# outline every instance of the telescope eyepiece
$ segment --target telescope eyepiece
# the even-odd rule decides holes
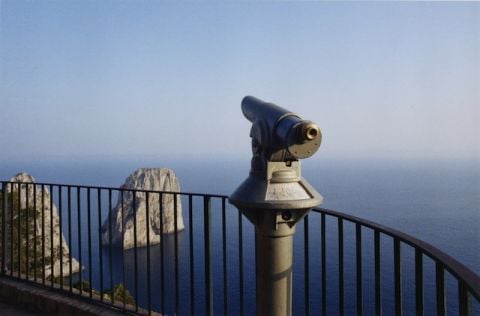
[[[298,141],[303,142],[315,140],[319,135],[320,131],[318,127],[315,123],[307,121],[300,123],[297,127],[297,131]]]

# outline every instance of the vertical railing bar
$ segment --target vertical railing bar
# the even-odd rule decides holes
[[[356,292],[357,314],[359,316],[363,314],[363,300],[362,277],[362,232],[360,223],[356,223]]]
[[[17,245],[18,252],[17,256],[18,260],[18,270],[17,275],[18,273],[18,278],[21,278],[21,185],[19,182],[18,187],[18,247]]]
[[[206,290],[205,288],[206,302],[206,315],[213,315],[213,291],[212,276],[211,253],[211,221],[210,208],[211,206],[210,201],[210,197],[204,196],[204,233],[205,269],[205,282]]]
[[[242,218],[242,214],[239,210],[238,213],[238,218],[239,228],[238,232],[239,244],[239,288],[240,310],[240,315],[244,315],[244,282],[243,277],[244,279],[243,268],[243,231]]]
[[[325,217],[325,213],[322,213],[321,216],[321,274],[322,274],[321,278],[322,278],[321,282],[322,286],[321,285],[322,291],[322,315],[325,316],[327,315],[326,310],[326,232]]]
[[[89,281],[89,297],[92,298],[93,296],[93,292],[92,287],[93,289],[92,278],[92,272],[93,268],[92,263],[92,247],[91,234],[92,236],[91,229],[91,189],[89,186],[87,189],[87,225],[88,237],[87,241],[88,243],[88,263],[89,267],[88,271]]]
[[[192,195],[188,195],[189,221],[189,241],[190,247],[189,251],[190,265],[190,314],[193,316],[194,314],[194,305],[195,291],[194,284],[195,286],[194,273],[194,252],[193,229],[193,212],[192,207],[193,209],[192,200]]]
[[[7,186],[6,182],[2,182],[2,192],[3,196],[2,203],[2,263],[1,272],[2,276],[5,276],[6,272],[6,265],[7,267],[6,261],[7,255],[6,257],[7,251],[7,224],[6,226],[7,218],[7,207],[8,203],[7,198]]]
[[[109,279],[111,295],[110,296],[111,303],[113,306],[115,302],[114,295],[113,274],[113,261],[112,254],[113,256],[112,248],[113,250],[112,239],[112,189],[108,189],[108,235],[109,241],[108,239],[109,250],[108,248],[109,254]],[[123,228],[123,222],[122,224],[122,230]]]
[[[50,251],[51,260],[50,265],[51,263],[51,276],[50,274],[51,280],[51,287],[54,287],[54,278],[55,280],[54,271],[55,253],[54,244],[54,240],[53,233],[54,229],[53,220],[53,185],[49,184],[50,206],[50,243],[51,253]]]
[[[228,315],[228,304],[227,306],[228,300],[228,290],[227,283],[228,285],[227,266],[227,258],[226,235],[226,199],[222,197],[222,243],[223,249],[222,247],[223,263],[223,299],[224,315]]]
[[[11,191],[10,197],[11,195],[10,202],[10,252],[10,276],[13,276],[14,264],[14,245],[13,241],[14,237],[13,233],[14,219],[14,188],[13,183],[10,183],[10,193]]]
[[[68,222],[68,236],[69,258],[69,292],[72,293],[73,291],[73,277],[72,254],[72,223],[71,196],[71,186],[67,186],[67,200]]]
[[[63,231],[62,233],[63,228],[62,224],[63,218],[63,213],[62,206],[63,208],[62,201],[62,187],[60,184],[57,189],[58,189],[58,194],[59,204],[58,208],[59,220],[59,239],[60,259],[59,257],[60,263],[60,288],[63,289],[63,245],[62,241]]]
[[[254,262],[257,263],[257,258],[259,258],[258,251],[258,235],[257,228],[255,228],[254,231]],[[258,280],[259,268],[258,264],[257,266],[256,264],[255,271],[255,282]]]
[[[423,274],[423,256],[421,250],[415,247],[415,291],[416,313],[417,316],[424,316],[424,297]]]
[[[344,314],[344,242],[343,223],[343,219],[339,217],[338,220],[338,247],[339,255],[338,253],[339,266],[338,270],[339,274],[339,315],[343,316]]]
[[[470,316],[472,313],[471,307],[471,303],[467,287],[463,281],[459,280],[458,281],[458,299],[459,315],[464,316]]]
[[[98,240],[99,254],[100,284],[100,299],[103,303],[104,298],[103,295],[104,290],[103,269],[103,258],[102,237],[102,227],[101,208],[102,210],[101,203],[101,190],[99,187],[97,190],[97,195],[98,227]]]
[[[30,254],[29,249],[30,245],[29,244],[29,214],[29,183],[25,184],[25,198],[26,202],[25,207],[26,211],[25,222],[25,238],[26,238],[25,242],[26,246],[25,257],[25,277],[28,281],[29,277],[29,259]]]
[[[147,252],[147,303],[148,315],[152,314],[151,313],[151,297],[150,266],[150,223],[149,202],[149,192],[145,192],[146,206],[146,230]]]
[[[77,219],[78,221],[77,226],[78,230],[77,234],[78,238],[78,251],[79,255],[78,259],[79,263],[79,292],[81,296],[83,292],[83,288],[82,283],[83,283],[82,258],[82,253],[81,232],[81,192],[80,187],[77,187]]]
[[[42,219],[42,284],[45,285],[45,279],[46,275],[45,271],[46,267],[45,260],[45,187],[42,183],[41,187],[42,193],[41,192],[42,198],[42,205],[41,209]],[[12,192],[13,194],[13,189]]]
[[[179,296],[179,269],[178,264],[179,266],[178,249],[178,230],[177,207],[177,202],[178,196],[175,192],[175,194],[173,194],[174,208],[174,260],[175,266],[174,264],[175,270],[174,272],[175,276],[175,310],[177,315],[181,314],[180,313]]]
[[[374,232],[374,261],[375,279],[375,314],[378,316],[382,315],[381,291],[381,262],[380,233],[377,229]]]
[[[11,198],[10,200],[12,212],[10,213],[11,221],[10,225],[11,229],[10,233],[11,239],[10,237],[11,247],[10,265],[11,267],[10,272],[10,276],[12,276],[13,278],[15,267],[15,249],[14,238],[15,238],[14,234],[15,216],[14,218],[15,209],[18,209],[17,212],[17,217],[19,213],[19,204],[19,203],[14,204],[15,194],[14,189],[15,187],[12,182],[11,187]]]
[[[160,299],[161,303],[161,310],[163,314],[165,311],[165,281],[164,260],[164,237],[163,232],[164,234],[163,225],[163,194],[159,192],[159,205],[160,213],[159,211],[160,221],[160,233],[161,237],[160,242],[161,242],[160,255],[161,256],[160,260],[161,264],[160,263],[161,275],[161,289],[160,293],[161,295]]]
[[[307,215],[304,219],[304,294],[304,301],[305,315],[310,315],[310,267],[309,244],[309,216]]]
[[[125,208],[124,201],[124,190],[120,190],[121,204],[121,214],[122,236],[121,240],[122,258],[122,282],[124,289],[122,297],[123,301],[123,311],[127,310],[126,309],[126,292],[127,286],[126,287],[125,267],[125,254],[124,247],[125,243],[124,239],[125,233],[125,221],[124,206]],[[113,289],[112,292],[113,294]]]
[[[398,238],[394,238],[394,270],[395,278],[394,276],[395,298],[395,316],[399,316],[403,315],[402,296],[402,283],[401,254],[400,241]]]
[[[133,205],[133,214],[134,222],[133,220],[134,228],[134,279],[135,301],[135,310],[137,313],[138,309],[138,296],[139,298],[138,291],[138,259],[137,238],[137,218],[136,201],[136,197],[137,191],[133,190],[132,189],[133,199],[132,201]]]
[[[37,282],[37,268],[38,264],[37,259],[37,210],[37,205],[36,201],[37,197],[37,187],[34,183],[33,186],[33,202],[34,226],[34,253],[34,281]]]
[[[444,273],[444,268],[442,264],[438,261],[436,261],[436,303],[437,315],[446,315],[446,305],[445,294]]]

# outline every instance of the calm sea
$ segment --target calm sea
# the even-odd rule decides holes
[[[312,159],[303,163],[303,175],[325,198],[324,207],[359,216],[398,229],[430,243],[446,252],[476,272],[480,274],[480,165],[474,162],[454,161],[447,162],[429,161],[404,162],[382,161],[371,162],[363,161],[324,161]],[[102,162],[3,163],[0,169],[0,179],[7,180],[19,171],[29,172],[40,182],[120,186],[128,175],[139,167],[169,167],[175,170],[181,182],[182,191],[209,193],[230,194],[247,175],[250,162],[246,161],[196,161],[192,162],[172,161],[158,163],[135,161],[106,163]],[[238,266],[238,214],[232,206],[227,209],[228,281],[228,309],[230,314],[237,314],[239,301]],[[243,220],[244,236],[244,288],[245,314],[251,314],[255,311],[253,230],[248,220]],[[214,203],[212,210],[213,231],[214,308],[217,314],[222,314],[223,307],[221,231],[219,205]],[[194,215],[193,227],[195,231],[194,247],[195,297],[194,303],[196,312],[202,315],[204,308],[203,284],[204,280],[202,219],[200,215]],[[187,235],[191,225],[187,222],[185,231],[178,235],[179,258],[180,311],[187,315],[190,310],[189,240]],[[311,217],[310,230],[311,271],[310,276],[311,308],[312,314],[319,314],[321,293],[320,284],[318,218]],[[165,313],[173,313],[175,305],[174,276],[174,237],[168,236],[165,240],[166,261],[164,265],[165,273]],[[301,314],[304,310],[302,295],[303,289],[303,279],[295,274],[303,275],[303,231],[301,226],[295,238],[294,290],[298,295],[294,296],[294,314]],[[122,282],[122,275],[126,276],[127,287],[134,294],[133,274],[134,263],[132,251],[123,252],[115,250],[112,255],[114,283]],[[151,304],[155,309],[159,308],[162,297],[160,290],[160,248],[154,245],[151,252]],[[147,254],[144,249],[139,249],[137,263],[140,270],[138,288],[138,299],[141,306],[147,306],[147,282],[143,272]],[[332,273],[328,278],[327,294],[329,298],[328,312],[335,315],[338,298],[336,274]],[[373,313],[373,297],[369,292],[373,281],[367,276],[364,281],[364,307],[366,315]],[[413,276],[413,252],[405,249],[404,282],[412,281]],[[355,297],[354,283],[350,282],[355,276],[354,265],[346,265],[346,297]],[[99,288],[99,251],[97,247],[93,252],[92,272],[94,287]],[[386,315],[393,309],[392,291],[386,288],[383,300]],[[427,314],[434,313],[433,298],[426,294]],[[354,262],[354,249],[346,245],[345,260]],[[332,252],[326,262],[336,272],[336,254]],[[346,313],[355,311],[355,300],[346,299]],[[353,228],[347,225],[345,242],[352,241]],[[103,268],[105,289],[110,282],[108,269]],[[80,255],[74,236],[71,243],[74,256]],[[428,271],[425,276],[427,292],[433,287]],[[327,232],[327,242],[335,243],[335,231]],[[93,225],[92,239],[98,244],[97,226]],[[108,249],[103,247],[103,263],[109,262]],[[414,305],[405,303],[406,315],[414,311]],[[414,295],[411,287],[406,287],[403,292],[406,297]],[[373,262],[366,258],[364,270],[371,270]],[[81,262],[85,266],[84,277],[88,279],[89,272],[88,262]],[[197,202],[194,211],[201,212],[201,201]],[[86,258],[87,250],[83,241],[82,257]],[[453,312],[456,308],[454,302],[447,302]],[[371,236],[366,232],[364,241],[368,243]],[[424,267],[434,267],[427,259]],[[103,209],[101,217],[106,218],[107,211]],[[391,282],[391,278],[385,277],[384,284]],[[385,262],[391,261],[391,257],[385,256]],[[389,241],[382,241],[387,248]],[[184,207],[184,219],[188,215]],[[122,271],[122,259],[126,270]],[[456,291],[453,283],[451,291]]]

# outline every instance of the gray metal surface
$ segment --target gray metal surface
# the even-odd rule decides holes
[[[323,200],[322,196],[301,177],[301,168],[299,159],[307,158],[313,155],[319,148],[321,141],[320,129],[313,122],[304,120],[297,115],[276,105],[264,102],[249,95],[242,100],[242,112],[252,124],[250,135],[252,139],[252,157],[250,174],[229,198],[229,202],[236,206],[255,226],[256,242],[256,261],[257,315],[292,315],[292,275],[293,235],[296,229],[296,225],[312,208],[321,204]]]

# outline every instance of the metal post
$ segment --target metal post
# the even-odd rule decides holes
[[[6,182],[2,182],[3,203],[2,204],[2,260],[1,275],[5,275],[7,271],[6,265],[7,243],[7,224],[6,226],[7,218],[7,184]]]
[[[206,196],[204,198],[204,238],[205,260],[205,288],[206,302],[205,309],[206,307],[205,315],[213,315],[213,290],[212,267],[211,257],[212,255],[212,242],[211,238],[212,234],[211,229],[211,202],[210,197]],[[175,205],[177,202],[175,199]]]
[[[294,114],[273,104],[266,103],[253,97],[246,97],[242,102],[242,110],[246,118],[252,122],[251,136],[253,154],[250,175],[229,198],[229,202],[236,206],[255,226],[256,242],[256,271],[257,315],[288,316],[292,314],[292,273],[293,239],[297,223],[308,213],[311,208],[320,204],[324,198],[301,177],[300,159],[311,157],[320,146],[321,136],[319,128],[312,122],[303,120]]]
[[[258,229],[256,230],[258,255],[256,259],[257,271],[257,278],[256,282],[257,288],[257,315],[291,315],[292,309],[292,270],[293,234],[295,229],[293,228],[289,232],[285,231],[279,236],[265,235],[265,233]]]

